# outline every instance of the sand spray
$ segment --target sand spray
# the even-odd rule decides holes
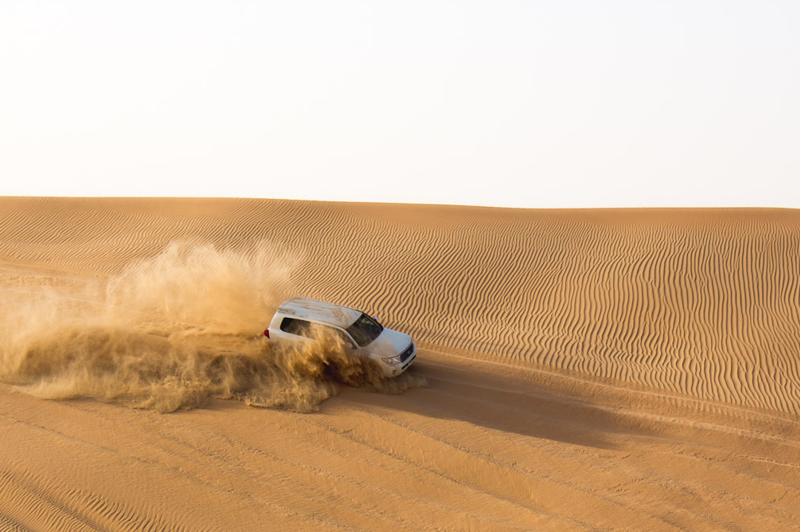
[[[157,256],[130,264],[117,276],[66,290],[44,287],[24,293],[5,292],[0,327],[0,379],[34,395],[50,399],[89,397],[165,412],[202,406],[209,398],[235,398],[255,406],[283,408],[303,412],[311,411],[345,385],[394,394],[425,384],[424,377],[410,372],[394,379],[385,379],[374,363],[353,353],[338,337],[317,330],[317,342],[279,347],[261,335],[277,305],[292,291],[291,273],[299,258],[266,241],[244,250],[219,249],[214,246],[180,242],[171,244]]]

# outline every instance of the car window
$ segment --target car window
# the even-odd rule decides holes
[[[310,338],[315,338],[312,327],[315,326],[331,333],[336,337],[340,338],[347,345],[352,347],[353,340],[343,331],[337,328],[320,324],[315,324],[305,320],[294,318],[284,318],[280,325],[280,329],[285,332],[292,334]]]
[[[356,347],[353,345],[353,341],[343,330],[331,326],[321,325],[324,331],[331,333],[333,337],[338,338],[343,342],[343,344],[349,347]]]
[[[346,330],[353,338],[357,342],[359,346],[363,346],[367,345],[373,341],[380,335],[384,328],[378,323],[363,312],[360,317],[351,325]]]
[[[281,323],[280,328],[283,331],[288,333],[306,337],[311,337],[311,322],[304,320],[292,318],[284,318]]]

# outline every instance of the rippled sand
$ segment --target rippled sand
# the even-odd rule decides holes
[[[347,528],[370,530],[532,530],[613,529],[651,530],[794,530],[800,525],[800,211],[759,209],[669,210],[522,210],[437,206],[208,199],[0,199],[0,289],[2,323],[0,381],[0,530],[319,530]],[[278,303],[291,295],[327,300],[376,313],[385,325],[411,333],[421,344],[417,364],[402,380],[387,383],[368,376],[341,379],[321,369],[326,360],[345,365],[336,346],[281,361],[260,334]]]

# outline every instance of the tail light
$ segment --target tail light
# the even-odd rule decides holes
[[[270,337],[269,333],[269,329],[265,329],[264,331],[264,335],[269,339]]]

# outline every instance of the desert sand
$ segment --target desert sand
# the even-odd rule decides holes
[[[0,530],[800,530],[800,211],[759,209],[525,210],[468,207],[219,199],[0,198]],[[280,301],[297,295],[365,309],[389,327],[413,334],[421,349],[412,370],[392,382],[376,378],[335,344],[312,352],[278,353],[261,334]],[[326,361],[350,366],[352,378],[338,380],[319,370]]]

